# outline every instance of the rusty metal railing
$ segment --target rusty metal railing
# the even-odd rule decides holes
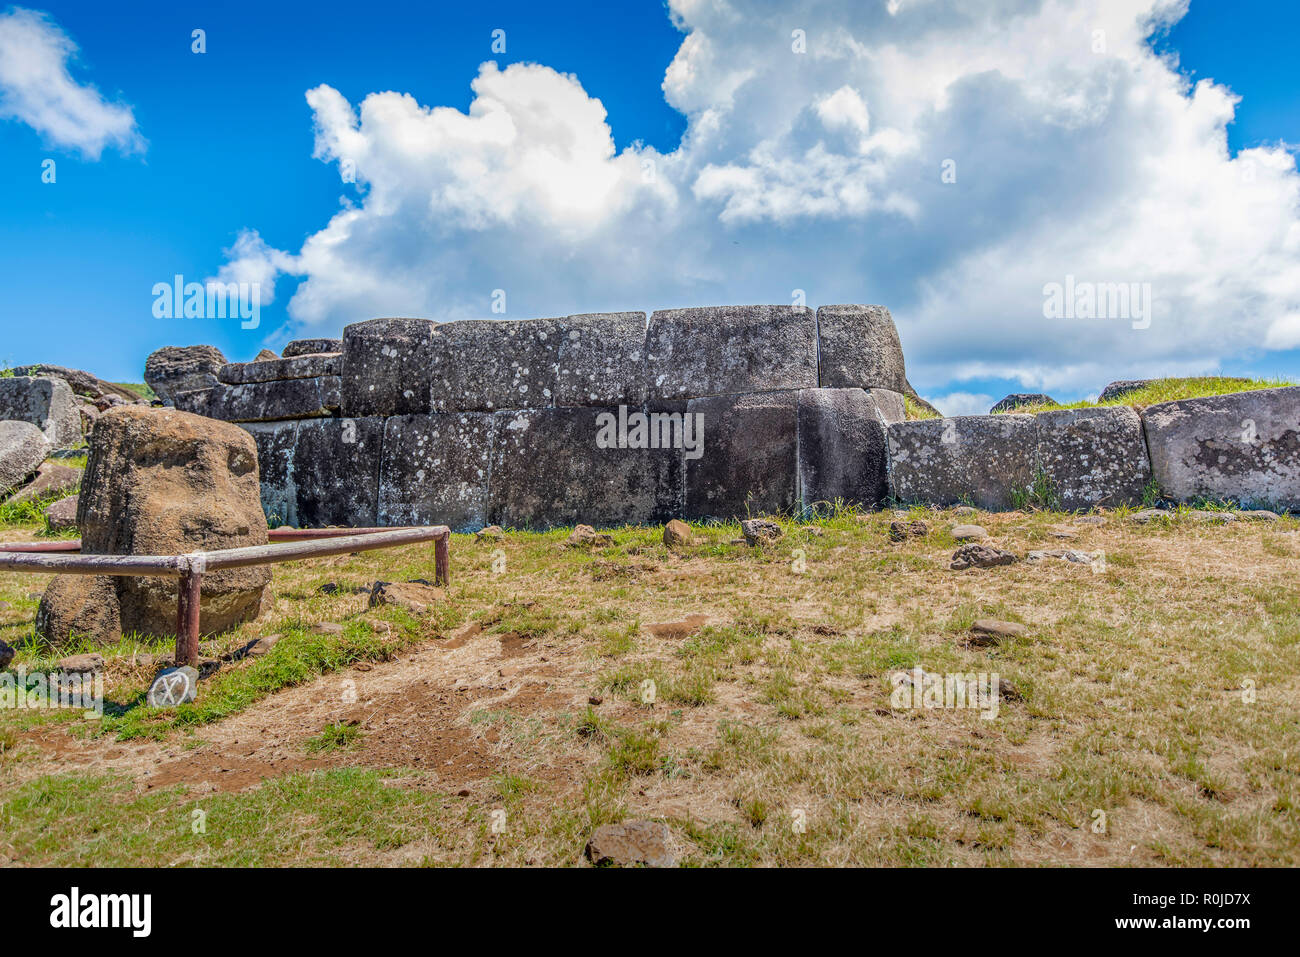
[[[201,587],[204,574],[225,569],[262,565],[384,548],[432,540],[435,545],[435,583],[445,585],[449,580],[449,552],[450,530],[447,526],[384,528],[273,529],[267,533],[271,542],[288,542],[160,556],[80,554],[81,540],[0,544],[0,569],[31,573],[161,577],[178,578],[176,665],[196,665],[198,661]]]

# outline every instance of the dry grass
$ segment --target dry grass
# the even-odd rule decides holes
[[[669,552],[656,529],[616,529],[613,547],[586,551],[561,548],[566,533],[515,533],[491,543],[458,536],[453,544],[453,582],[438,615],[424,620],[367,608],[364,593],[319,594],[318,585],[429,576],[431,556],[425,546],[276,568],[275,616],[204,643],[211,655],[275,630],[287,636],[266,659],[228,666],[204,684],[199,705],[157,715],[138,707],[148,672],[130,664],[143,646],[129,640],[110,650],[106,718],[33,711],[0,713],[0,729],[15,741],[0,764],[0,864],[577,863],[593,826],[641,816],[669,822],[686,863],[709,865],[856,864],[1058,864],[1295,865],[1299,863],[1300,597],[1293,575],[1300,544],[1297,522],[1208,525],[1188,517],[1141,527],[1114,513],[1098,526],[1055,512],[978,515],[997,545],[1016,552],[1063,547],[1106,553],[1105,569],[1059,561],[950,572],[952,512],[912,511],[935,526],[929,537],[891,544],[888,512],[794,525],[766,551],[735,544],[737,526],[696,527],[696,543]],[[917,666],[934,673],[998,672],[1020,693],[987,721],[978,710],[892,707],[890,674]],[[49,664],[48,653],[20,638],[30,627],[38,579],[0,574],[0,637],[21,647],[20,663]],[[1027,636],[989,647],[967,645],[969,623],[982,616],[1024,622]],[[348,622],[345,636],[312,636],[311,623]]]

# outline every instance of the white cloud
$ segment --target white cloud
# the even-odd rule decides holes
[[[1300,345],[1300,180],[1294,158],[1282,145],[1228,154],[1225,130],[1238,102],[1229,89],[1206,80],[1192,86],[1145,42],[1153,30],[1183,15],[1187,0],[917,0],[897,3],[811,2],[795,18],[773,1],[671,0],[671,15],[686,35],[663,80],[664,95],[689,121],[682,145],[667,155],[639,146],[616,152],[602,105],[573,78],[540,65],[482,65],[468,112],[422,105],[402,93],[373,93],[355,107],[328,85],[310,91],[318,159],[337,164],[348,188],[342,209],[295,254],[251,247],[253,260],[305,278],[288,306],[293,320],[333,326],[373,315],[487,316],[493,289],[506,290],[510,317],[729,302],[787,302],[801,288],[811,303],[884,302],[898,319],[913,382],[936,385],[986,377],[1016,378],[1027,388],[1079,393],[1118,378],[1211,371],[1228,359]],[[1124,320],[1047,320],[1043,314],[1043,286],[1070,277],[1097,283],[1150,283],[1155,305],[1148,329]],[[792,50],[793,28],[806,32],[806,54]],[[949,403],[989,399],[950,388]]]
[[[69,64],[77,58],[77,46],[47,14],[15,7],[6,13],[0,13],[0,119],[15,119],[32,127],[54,146],[76,149],[90,159],[98,159],[105,147],[112,145],[127,153],[144,148],[131,107],[106,101],[94,86],[79,84],[69,73]]]
[[[980,415],[987,414],[996,401],[991,395],[974,393],[956,391],[943,396],[929,397],[922,397],[946,416],[973,415]]]

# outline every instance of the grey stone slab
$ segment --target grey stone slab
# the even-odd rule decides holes
[[[368,527],[377,525],[378,488],[385,420],[379,417],[304,420],[299,423],[293,469],[299,527],[347,526]]]
[[[393,318],[371,320],[350,325],[343,330],[342,414],[350,417],[428,413],[431,409],[431,388],[434,324],[427,320]]]
[[[334,338],[307,338],[292,341],[287,344],[282,351],[282,357],[289,358],[307,354],[330,353],[342,353],[342,340]]]
[[[875,399],[863,389],[811,389],[798,392],[798,470],[800,497],[805,510],[828,506],[837,501],[868,507],[878,506],[888,495],[885,425]]]
[[[457,532],[475,531],[487,524],[488,496],[495,416],[489,413],[461,412],[392,417],[386,420],[379,485],[378,523],[385,526],[446,524]]]
[[[1006,510],[1014,507],[1013,489],[1027,491],[1033,484],[1037,451],[1037,429],[1034,416],[1010,413],[993,416],[965,416],[894,423],[887,427],[891,495],[900,502],[947,506],[962,503],[989,510]]]
[[[846,305],[824,305],[817,310],[817,325],[819,341],[819,385],[830,388],[857,387],[870,389],[881,388],[900,393],[907,392],[903,354],[896,327],[888,309],[878,305]]]
[[[798,392],[786,391],[733,396],[719,396],[691,399],[686,414],[698,417],[696,428],[703,430],[703,455],[686,461],[685,513],[688,519],[726,519],[790,511],[798,504]]]
[[[879,388],[865,389],[867,394],[873,398],[881,414],[882,420],[887,424],[906,421],[906,407],[903,394],[891,390]]]
[[[52,449],[42,430],[32,423],[16,420],[0,420],[0,496],[6,495],[26,482],[29,476],[33,475]]]
[[[645,357],[646,315],[641,312],[576,315],[561,321],[555,401],[556,407],[611,406],[621,405],[640,406],[645,402]]]
[[[223,366],[218,375],[220,382],[233,385],[324,376],[340,376],[343,368],[342,356],[336,353],[298,355],[293,357],[243,363],[229,363]]]
[[[489,519],[491,523],[509,527],[544,527],[583,524],[599,527],[656,522],[671,517],[681,499],[681,448],[650,447],[655,437],[666,433],[644,427],[637,431],[637,410],[624,409],[625,427],[620,435],[618,408],[570,408],[497,412],[491,474]],[[670,428],[672,423],[665,419],[657,422]]]
[[[1142,414],[1154,478],[1165,496],[1184,502],[1198,498],[1231,499],[1248,508],[1300,511],[1300,387],[1285,387],[1163,403],[1147,407]]]
[[[663,310],[651,314],[646,339],[646,392],[648,399],[690,398],[789,389],[814,388],[818,385],[816,314],[810,309],[776,305],[755,305]]]
[[[0,420],[13,420],[27,422],[39,428],[53,447],[62,448],[81,444],[81,420],[75,397],[68,383],[62,378],[46,377],[12,376],[0,379]]]
[[[261,501],[269,527],[287,526],[294,527],[298,526],[297,503],[297,491],[294,481],[294,462],[298,440],[299,420],[267,423],[244,423],[240,426],[252,436],[257,447]]]
[[[313,378],[290,379],[234,385],[219,384],[207,390],[179,394],[176,398],[177,408],[214,418],[237,423],[327,417],[336,414],[340,407],[340,378],[336,376],[322,376]]]
[[[468,320],[443,323],[434,328],[431,367],[433,410],[441,412],[466,411],[490,411],[521,408],[546,408],[554,405],[563,321],[555,319],[532,319],[528,320]]]
[[[1146,487],[1151,480],[1151,470],[1139,415],[1130,407],[1104,407],[1042,412],[1035,417],[1038,429],[1038,460],[1063,508],[1069,510],[1140,504]]]
[[[227,361],[224,355],[215,347],[208,345],[168,346],[156,350],[147,357],[144,372],[145,381],[165,404],[172,405],[177,394],[208,388],[217,383],[217,373]]]

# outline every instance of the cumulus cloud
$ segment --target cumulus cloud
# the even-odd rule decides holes
[[[129,152],[143,149],[144,144],[129,106],[108,102],[94,86],[76,82],[68,67],[77,58],[77,46],[51,17],[43,13],[14,7],[6,13],[0,13],[0,119],[15,119],[32,127],[53,145],[77,150],[90,159],[98,159],[108,145]]]
[[[309,91],[318,159],[337,165],[344,189],[342,208],[295,253],[249,247],[252,261],[302,278],[288,308],[293,321],[332,326],[374,315],[487,316],[495,289],[505,291],[510,317],[731,302],[789,302],[801,289],[809,303],[882,302],[899,322],[912,381],[934,385],[1007,377],[1035,390],[1084,391],[1115,378],[1211,371],[1225,360],[1300,345],[1300,181],[1293,155],[1281,144],[1229,154],[1226,133],[1238,101],[1228,88],[1205,79],[1193,85],[1147,41],[1186,13],[1186,0],[904,0],[888,3],[812,0],[796,15],[774,0],[670,0],[670,14],[685,36],[663,79],[664,96],[688,120],[681,146],[665,155],[640,145],[616,151],[602,105],[575,78],[536,64],[482,65],[468,112],[421,104],[403,93],[372,93],[355,106],[328,85]],[[1067,282],[1150,290],[1149,320],[1046,318],[1046,288]],[[949,388],[950,406],[988,398]]]

